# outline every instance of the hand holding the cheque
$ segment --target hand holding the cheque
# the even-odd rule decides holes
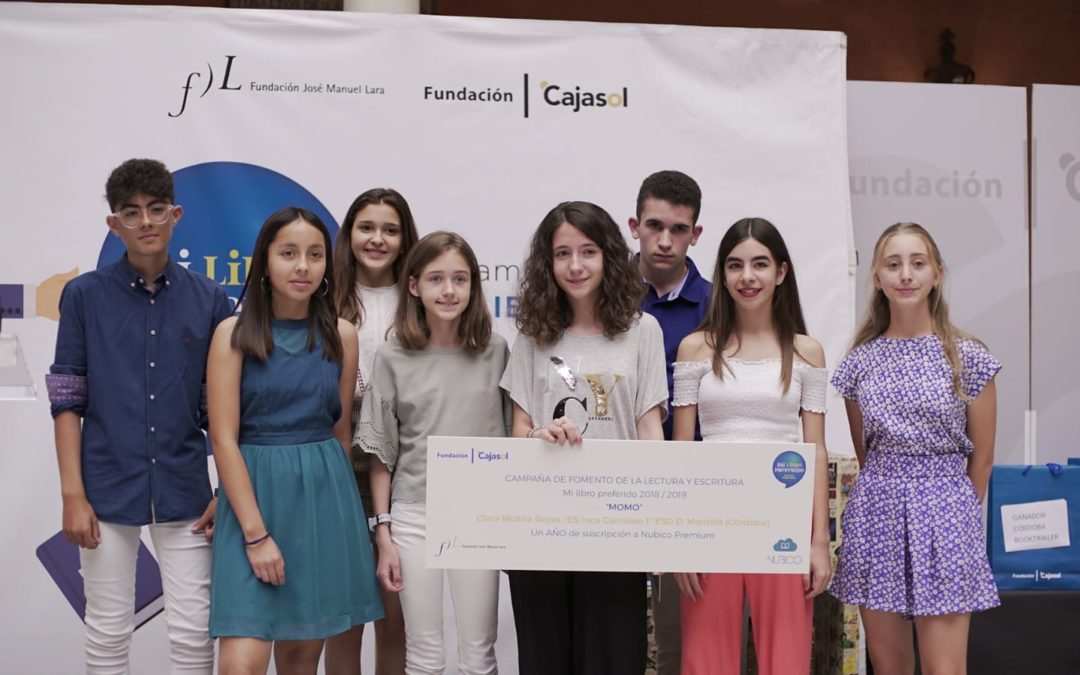
[[[703,585],[705,577],[704,573],[673,573],[676,583],[682,594],[692,601],[696,600],[703,596]]]
[[[539,438],[548,442],[563,445],[568,442],[572,445],[580,445],[582,440],[581,434],[576,423],[565,416],[553,420],[547,425],[533,428],[527,436],[533,438]]]

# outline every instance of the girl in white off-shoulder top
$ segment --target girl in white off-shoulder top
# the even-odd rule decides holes
[[[751,218],[738,221],[725,233],[718,251],[711,304],[701,331],[690,334],[680,345],[674,375],[674,440],[694,440],[695,421],[699,421],[704,441],[808,442],[817,446],[809,575],[678,573],[675,578],[682,592],[682,675],[726,675],[740,672],[744,595],[749,596],[759,670],[762,675],[804,675],[809,673],[812,625],[812,598],[823,591],[829,579],[827,479],[824,422],[827,375],[821,345],[806,334],[794,272],[784,241],[774,226],[764,219]]]

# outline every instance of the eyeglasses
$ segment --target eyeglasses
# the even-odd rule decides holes
[[[112,214],[124,228],[134,229],[143,225],[143,214],[145,213],[146,221],[155,226],[162,225],[167,222],[175,207],[171,204],[154,203],[145,208],[134,206],[127,206]]]

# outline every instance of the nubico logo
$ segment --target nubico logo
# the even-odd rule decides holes
[[[174,231],[169,248],[171,258],[187,269],[203,274],[222,286],[236,305],[251,263],[250,256],[259,229],[270,214],[286,205],[310,209],[324,221],[333,239],[339,227],[324,205],[309,191],[288,177],[260,166],[234,162],[208,162],[179,169],[173,173],[176,203],[184,207],[184,214]],[[101,268],[118,260],[124,253],[123,243],[118,237],[107,235],[99,253],[97,267]]]
[[[802,564],[803,560],[802,556],[794,553],[798,547],[792,538],[785,538],[777,541],[772,547],[776,554],[770,554],[766,556],[769,562],[773,565],[786,566]]]

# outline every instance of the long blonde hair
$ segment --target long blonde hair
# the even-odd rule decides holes
[[[939,248],[927,230],[918,224],[910,222],[900,222],[892,225],[883,232],[875,244],[867,289],[869,300],[866,312],[852,342],[852,350],[881,336],[890,325],[891,318],[888,300],[881,289],[874,287],[873,280],[887,244],[892,237],[903,234],[911,234],[923,239],[932,262],[942,272],[945,268]],[[946,359],[952,372],[953,389],[961,400],[969,399],[962,385],[961,378],[963,367],[957,344],[958,338],[976,339],[972,336],[962,331],[949,321],[947,302],[944,298],[944,278],[929,293],[928,299],[933,331],[941,341]]]

